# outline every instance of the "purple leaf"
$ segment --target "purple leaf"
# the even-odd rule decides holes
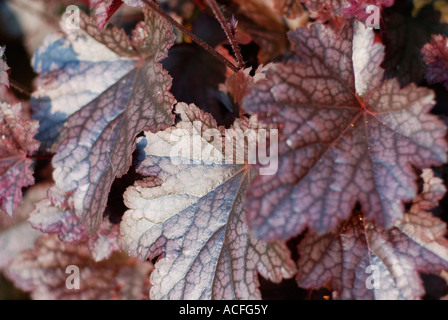
[[[279,171],[275,174],[255,177],[247,196],[248,220],[250,227],[258,237],[265,239],[281,238],[286,239],[298,234],[307,227],[320,233],[328,232],[349,216],[358,201],[367,217],[379,226],[389,228],[404,215],[403,201],[411,201],[416,195],[415,173],[412,166],[423,168],[444,163],[446,159],[447,145],[445,139],[446,127],[436,116],[428,114],[434,104],[434,94],[431,90],[410,85],[402,89],[395,79],[381,82],[384,71],[379,67],[384,55],[382,45],[374,42],[374,33],[358,21],[353,27],[348,25],[338,32],[319,24],[312,25],[310,29],[301,28],[290,33],[290,38],[301,61],[274,65],[268,70],[267,79],[256,84],[244,102],[244,108],[259,115],[261,121],[280,125],[279,160]]]
[[[82,14],[81,26],[84,31],[69,34],[64,37],[51,36],[37,53],[34,59],[35,68],[40,74],[39,82],[40,86],[35,95],[34,106],[39,118],[45,118],[42,124],[41,138],[51,141],[54,137],[50,134],[68,117],[61,132],[52,163],[54,167],[53,177],[57,186],[65,192],[72,192],[75,214],[85,226],[88,233],[92,235],[98,230],[107,201],[107,195],[114,179],[125,174],[131,164],[132,153],[135,148],[135,136],[143,130],[156,132],[173,124],[174,116],[171,111],[175,100],[169,91],[172,79],[159,63],[165,57],[174,40],[172,28],[161,18],[151,11],[145,11],[145,21],[137,24],[130,42],[123,30],[109,28],[100,33],[94,23]]]
[[[416,197],[410,210],[392,229],[387,230],[377,226],[364,218],[362,212],[355,211],[348,221],[341,224],[338,228],[327,234],[321,235],[314,233],[307,234],[299,246],[300,259],[298,263],[300,272],[297,278],[299,285],[306,288],[317,288],[330,285],[334,291],[332,296],[339,299],[385,299],[389,300],[404,299],[420,299],[424,293],[424,288],[418,272],[431,273],[438,273],[448,267],[448,241],[445,237],[446,231],[446,225],[438,218],[434,217],[427,211],[436,206],[445,193],[445,188],[441,179],[434,177],[431,170],[427,169],[423,171],[424,187],[423,192]],[[376,279],[372,282],[372,269],[367,270],[368,266],[373,266],[377,268]],[[377,287],[372,286],[376,280]]]

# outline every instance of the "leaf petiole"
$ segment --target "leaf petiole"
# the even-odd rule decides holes
[[[218,52],[215,49],[198,37],[193,33],[180,24],[169,15],[162,10],[154,1],[148,0],[142,0],[146,5],[169,22],[171,24],[180,31],[189,37],[197,44],[211,54],[217,59],[228,67],[234,72],[238,72],[239,69],[230,61]]]

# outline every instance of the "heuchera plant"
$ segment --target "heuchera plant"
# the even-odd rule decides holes
[[[448,37],[446,6],[437,1],[349,0],[192,0],[160,1],[148,0],[34,1],[27,10],[49,29],[35,47],[21,7],[9,0],[0,10],[22,22],[23,44],[30,54],[29,88],[16,80],[16,58],[7,41],[0,46],[0,269],[4,279],[36,299],[259,299],[272,297],[270,292],[275,286],[280,298],[351,299],[439,299],[448,293],[446,274],[448,259],[446,188],[447,137]]]

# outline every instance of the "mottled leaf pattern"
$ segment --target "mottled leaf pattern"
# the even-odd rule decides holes
[[[31,293],[32,299],[43,300],[52,300],[56,299],[65,300],[71,299],[76,300],[108,300],[113,299],[132,300],[148,298],[149,283],[145,280],[152,269],[150,262],[142,263],[123,254],[116,253],[110,259],[99,262],[95,262],[92,258],[89,250],[85,244],[71,244],[63,243],[54,236],[46,236],[38,239],[34,249],[24,251],[11,262],[6,271],[7,277],[11,279],[18,288]],[[75,290],[66,287],[67,277],[73,275],[73,271],[66,272],[68,266],[77,266],[79,270],[79,289]]]
[[[448,248],[445,186],[448,155],[446,104],[448,84],[448,0],[243,0],[217,1],[248,67],[234,72],[218,60],[218,55],[237,66],[222,25],[204,0],[48,0],[0,1],[0,273],[0,299],[29,293],[32,299],[294,299],[308,290],[307,299],[443,299],[447,292]],[[373,13],[371,5],[380,11],[380,30],[365,27]],[[79,267],[80,289],[70,290],[73,268]],[[33,58],[29,69],[22,47]],[[204,42],[188,35],[184,27]],[[10,71],[15,81],[7,79]]]
[[[374,42],[374,32],[355,22],[354,27],[348,25],[337,33],[331,29],[319,24],[312,25],[310,29],[302,28],[290,33],[290,38],[301,61],[275,65],[269,69],[266,81],[260,81],[245,100],[244,109],[258,113],[261,121],[281,124],[279,151],[279,169],[276,175],[255,177],[249,192],[247,202],[249,224],[258,237],[265,239],[279,238],[286,239],[298,234],[307,226],[321,233],[329,231],[350,215],[356,203],[360,203],[366,217],[380,226],[388,228],[403,217],[403,201],[411,201],[416,195],[416,177],[411,165],[421,168],[444,163],[446,159],[445,127],[441,121],[428,113],[434,104],[434,94],[431,90],[410,85],[402,89],[395,79],[381,82],[383,71],[379,66],[384,55],[382,45]]]
[[[426,70],[425,77],[430,84],[439,83],[443,83],[448,90],[448,37],[440,35],[434,35],[431,40],[431,42],[425,45],[422,49],[423,59],[426,64]]]
[[[175,107],[182,119],[178,127],[154,134],[146,133],[146,139],[141,140],[142,147],[147,144],[145,151],[146,157],[138,169],[143,173],[157,175],[157,178],[151,178],[128,189],[125,194],[125,203],[130,209],[125,214],[122,221],[123,245],[130,254],[145,259],[162,255],[156,265],[151,277],[151,299],[246,299],[261,298],[258,286],[258,273],[276,283],[284,277],[291,277],[295,271],[286,246],[278,241],[268,243],[256,239],[249,234],[244,218],[243,197],[251,177],[250,166],[243,164],[224,164],[216,160],[224,157],[216,139],[209,143],[205,139],[194,140],[194,147],[202,146],[208,156],[195,152],[183,161],[193,160],[197,162],[173,165],[169,154],[180,145],[173,144],[170,136],[180,129],[187,130],[192,137],[208,129],[215,129],[218,138],[221,134],[213,119],[192,105],[179,104]],[[183,146],[189,148],[188,142],[182,141]]]
[[[0,212],[3,211],[12,216],[15,210],[22,200],[22,188],[34,184],[34,179],[31,167],[33,161],[26,156],[39,149],[39,142],[33,138],[37,132],[38,126],[37,121],[30,120],[27,114],[22,111],[22,105],[19,103],[13,105],[6,103],[0,103],[0,201]]]
[[[146,19],[137,25],[130,42],[123,30],[112,28],[99,32],[94,23],[85,16],[81,19],[84,32],[69,34],[65,37],[50,37],[35,57],[35,68],[40,74],[40,88],[35,94],[34,108],[48,119],[42,123],[43,131],[41,137],[45,140],[48,129],[55,133],[55,127],[69,115],[64,124],[52,163],[54,167],[53,177],[58,187],[67,192],[73,192],[73,199],[76,215],[86,227],[89,234],[93,234],[99,228],[110,188],[114,179],[126,173],[131,163],[131,156],[135,146],[134,140],[136,135],[143,130],[157,131],[172,125],[174,117],[171,112],[174,100],[169,91],[171,84],[171,78],[158,62],[167,56],[168,49],[175,39],[172,29],[164,20],[153,13],[146,11]],[[53,116],[48,116],[50,106]]]
[[[341,299],[420,299],[424,293],[424,288],[418,272],[433,273],[438,273],[448,267],[448,241],[445,237],[446,231],[446,225],[438,218],[434,217],[427,211],[436,206],[445,193],[445,188],[441,179],[434,177],[430,168],[423,171],[424,187],[422,193],[417,196],[409,212],[392,229],[386,230],[373,224],[364,218],[361,212],[355,211],[346,223],[342,223],[336,230],[324,235],[320,235],[313,233],[308,234],[299,246],[300,259],[298,263],[300,272],[297,278],[300,286],[307,288],[317,288],[330,284],[334,292],[334,297]],[[376,266],[379,272],[376,279],[378,288],[367,286],[373,283],[371,279],[372,271],[366,269],[370,265]]]

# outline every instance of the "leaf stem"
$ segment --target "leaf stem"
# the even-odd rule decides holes
[[[229,42],[234,52],[239,68],[244,68],[245,64],[239,47],[237,42],[235,38],[235,34],[234,33],[229,26],[229,24],[226,20],[216,1],[217,0],[207,0],[207,3],[212,10],[216,18],[219,22],[226,35]]]
[[[10,78],[9,81],[10,86],[19,92],[27,96],[27,97],[31,97],[32,94],[30,90],[24,86]]]
[[[148,0],[142,0],[145,4],[153,10],[160,15],[180,31],[192,39],[196,43],[233,71],[237,73],[239,69],[231,62],[226,58],[205,42],[190,31],[180,24],[169,15],[162,10],[154,1]]]

